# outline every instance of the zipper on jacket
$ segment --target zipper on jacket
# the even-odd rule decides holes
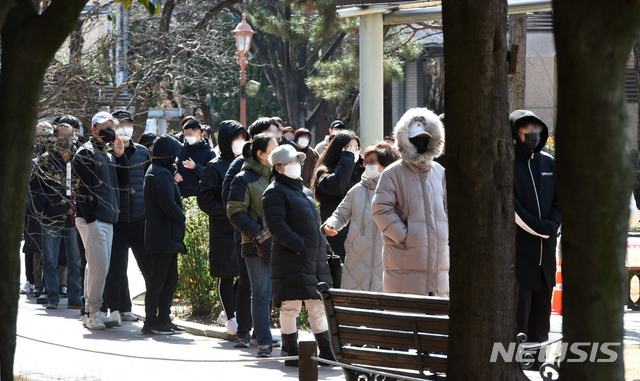
[[[528,162],[528,167],[530,175],[532,182],[534,193],[536,197],[536,199],[538,210],[538,214],[540,220],[541,218],[541,211],[540,204],[535,183],[530,164],[531,160],[534,156],[534,154],[532,154],[532,155]],[[543,245],[542,239],[540,236],[540,252],[539,263],[540,267],[542,265]]]

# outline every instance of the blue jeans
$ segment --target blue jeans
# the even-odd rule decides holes
[[[81,288],[81,262],[79,250],[77,242],[77,231],[75,227],[67,227],[59,228],[52,226],[42,226],[42,251],[43,273],[46,285],[47,296],[49,303],[58,303],[60,298],[59,291],[59,284],[57,268],[58,266],[58,256],[60,251],[61,241],[63,241],[66,253],[68,271],[67,282],[69,303],[78,305],[82,303]]]
[[[269,264],[261,257],[253,256],[247,256],[245,260],[251,288],[251,306],[254,331],[259,345],[272,345],[272,337],[270,328],[271,290],[271,273]]]

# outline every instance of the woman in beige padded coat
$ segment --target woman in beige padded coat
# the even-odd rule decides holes
[[[432,160],[441,154],[444,144],[444,127],[436,115],[425,108],[414,108],[406,112],[394,128],[395,141],[402,160],[390,165],[381,175],[372,204],[373,218],[383,234],[383,292],[406,293],[449,297],[449,261],[448,226],[445,174],[444,168]]]
[[[342,278],[341,288],[352,290],[382,292],[382,234],[372,218],[371,204],[381,172],[388,166],[400,158],[392,146],[384,141],[372,146],[368,147],[364,153],[365,169],[360,182],[351,188],[337,208],[321,227],[322,232],[330,236],[334,236],[350,222],[350,227],[345,243],[346,256]]]

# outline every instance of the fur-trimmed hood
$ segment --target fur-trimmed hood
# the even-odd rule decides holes
[[[444,147],[445,137],[444,126],[436,114],[425,108],[413,108],[405,112],[394,128],[394,136],[397,148],[400,153],[403,160],[407,162],[429,166],[433,160],[441,155]],[[416,148],[409,140],[408,134],[409,126],[415,121],[419,121],[423,123],[426,131],[432,135],[432,137],[429,142],[427,151],[423,154],[418,154]]]

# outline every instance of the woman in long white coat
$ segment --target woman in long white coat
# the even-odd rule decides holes
[[[382,235],[372,216],[371,207],[372,201],[381,172],[389,165],[400,158],[391,145],[386,142],[382,142],[370,147],[365,151],[364,158],[366,167],[361,181],[350,190],[334,212],[325,222],[320,229],[329,236],[335,236],[339,231],[350,223],[349,231],[345,243],[346,255],[341,287],[345,289],[380,292],[382,291],[382,276],[383,272],[382,263]]]

